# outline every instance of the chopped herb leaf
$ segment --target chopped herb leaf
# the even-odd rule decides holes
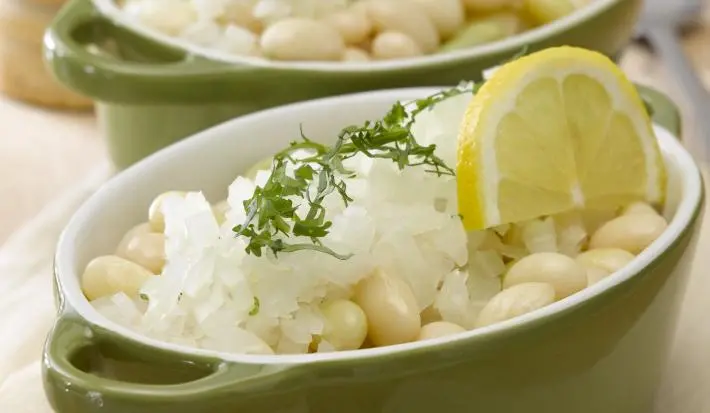
[[[248,314],[249,316],[253,316],[257,314],[258,314],[260,307],[260,302],[258,298],[259,297],[254,296],[253,299],[253,304]]]
[[[352,201],[347,192],[345,179],[354,175],[343,166],[343,161],[360,153],[372,158],[390,159],[401,169],[407,167],[426,166],[426,171],[438,175],[454,175],[455,171],[435,155],[436,145],[421,146],[410,131],[416,116],[423,111],[432,109],[436,104],[450,97],[465,93],[474,93],[479,86],[466,82],[456,87],[407,104],[396,103],[382,119],[377,121],[367,121],[361,126],[352,125],[342,129],[332,147],[310,140],[301,129],[301,140],[291,142],[289,146],[275,155],[270,176],[264,186],[256,188],[251,198],[243,202],[247,217],[243,223],[232,228],[237,236],[247,238],[246,252],[260,257],[265,247],[274,254],[304,250],[319,251],[340,259],[347,259],[352,255],[340,254],[323,245],[321,239],[328,235],[332,223],[325,219],[324,198],[336,191],[346,206]],[[287,243],[288,237],[309,237],[310,243]],[[295,152],[306,149],[312,154],[300,159],[295,157]],[[305,215],[296,214],[300,203],[309,206]],[[292,177],[287,173],[287,164],[294,165]]]

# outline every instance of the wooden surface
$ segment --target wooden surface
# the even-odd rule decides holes
[[[0,5],[0,91],[10,96],[18,97],[24,100],[56,108],[90,108],[91,100],[75,93],[56,82],[46,70],[42,55],[42,45],[45,27],[49,25],[65,0],[1,0]]]
[[[4,126],[0,136],[0,246],[13,230],[20,227],[41,210],[44,205],[79,181],[86,173],[105,160],[104,147],[92,116],[84,114],[52,112],[32,107],[0,97],[0,124]],[[707,319],[710,312],[710,280],[707,273],[710,269],[710,253],[698,254],[695,264],[695,272],[689,286],[668,371],[658,397],[656,413],[710,413],[710,324]],[[658,88],[676,99],[682,108],[688,109],[673,84],[668,79],[662,65],[645,48],[632,46],[623,57],[622,65],[632,79]],[[706,83],[710,86],[710,9],[705,12],[705,26],[687,36],[685,46]],[[699,248],[710,252],[710,210],[708,210]],[[690,135],[687,140],[691,146],[698,137]]]

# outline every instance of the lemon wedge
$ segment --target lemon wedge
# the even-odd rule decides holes
[[[635,88],[617,66],[602,54],[584,49],[569,47],[556,47],[537,52],[499,67],[468,104],[459,132],[457,154],[457,179],[459,207],[466,228],[470,230],[486,228],[576,209],[603,209],[614,208],[636,200],[658,203],[663,202],[666,175],[663,162],[648,114]]]

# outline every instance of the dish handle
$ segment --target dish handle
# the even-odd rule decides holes
[[[305,382],[305,376],[293,377],[292,370],[300,370],[294,365],[258,364],[242,364],[200,355],[193,355],[149,346],[89,324],[77,315],[65,313],[58,318],[45,344],[43,359],[43,376],[46,394],[51,405],[57,412],[86,413],[92,412],[103,413],[165,413],[207,411],[211,413],[234,412],[241,399],[248,398],[253,403],[265,389],[271,394]]]
[[[234,99],[235,89],[219,83],[240,81],[240,74],[251,74],[257,69],[244,66],[231,65],[191,55],[182,49],[147,38],[110,20],[101,13],[91,0],[72,0],[65,4],[47,29],[43,41],[45,62],[55,77],[69,88],[100,101],[116,103],[158,103],[185,104],[219,100],[221,92],[225,100]],[[229,80],[219,75],[228,70]],[[189,88],[184,87],[186,79],[191,84]]]
[[[653,122],[665,128],[682,142],[682,124],[679,110],[676,104],[666,95],[652,88],[645,86],[636,84],[636,87],[650,114]]]

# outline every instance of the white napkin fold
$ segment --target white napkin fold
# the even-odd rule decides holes
[[[52,413],[44,397],[42,386],[40,360],[45,337],[53,322],[55,313],[51,282],[54,249],[61,231],[78,206],[112,174],[112,169],[107,163],[95,170],[82,182],[63,196],[45,207],[37,217],[9,239],[0,251],[0,356],[0,412],[25,413]]]

